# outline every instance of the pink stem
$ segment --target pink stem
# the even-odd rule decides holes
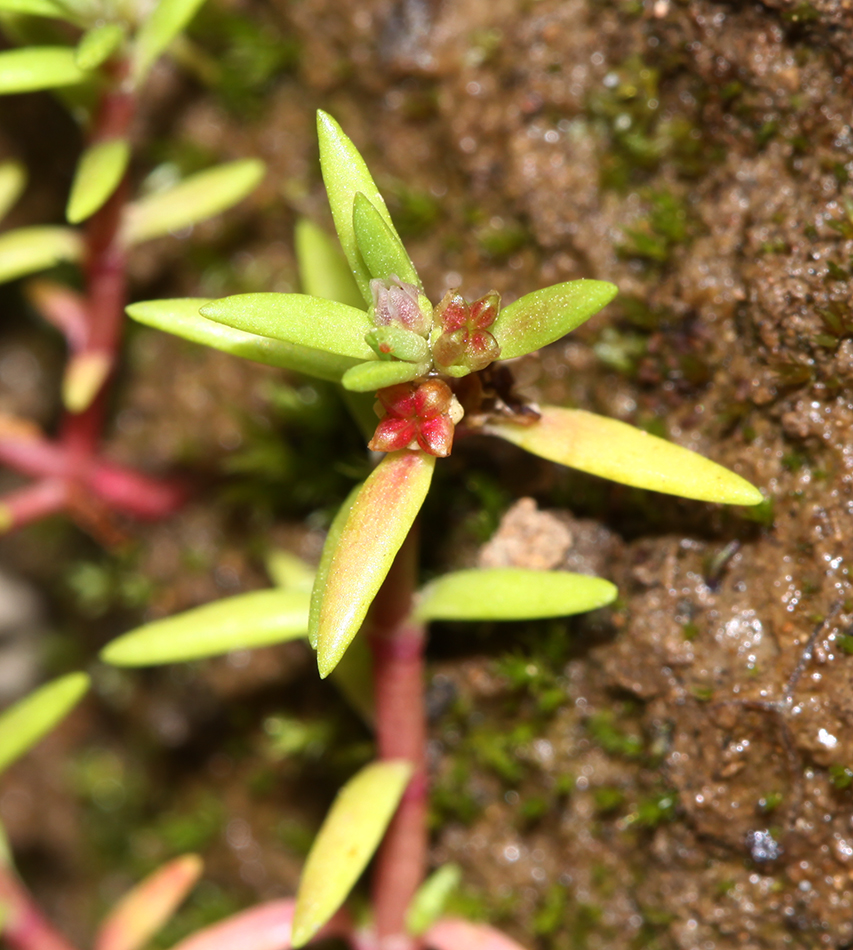
[[[86,310],[88,330],[85,350],[91,352],[101,352],[113,359],[119,346],[124,307],[126,302],[127,266],[126,252],[120,241],[120,230],[123,211],[129,195],[129,179],[127,174],[105,205],[90,218],[86,227]],[[107,388],[105,380],[101,390],[87,409],[80,413],[66,413],[63,421],[61,440],[65,445],[74,463],[79,464],[85,459],[94,455],[103,430]],[[124,136],[128,133],[135,111],[135,101],[131,94],[114,89],[104,96],[94,124],[91,141],[95,142]],[[115,83],[119,85],[126,66],[117,68]]]
[[[150,478],[139,472],[106,462],[98,462],[87,481],[94,493],[112,507],[144,520],[162,518],[176,511],[184,502],[187,492],[176,482],[160,481]]]
[[[423,625],[410,619],[416,580],[417,539],[414,528],[400,551],[372,607],[369,622],[369,642],[374,656],[377,738],[380,759],[406,759],[414,766],[413,776],[377,855],[372,884],[374,921],[379,947],[403,950],[413,947],[415,942],[405,931],[405,917],[413,896],[423,880],[427,861],[427,780],[425,764],[425,746],[426,730],[423,693],[425,632]]]
[[[61,447],[38,436],[27,437],[0,436],[0,463],[19,472],[36,478],[53,477],[65,478],[69,472],[66,456]]]
[[[68,495],[66,483],[60,479],[44,479],[0,497],[0,512],[2,512],[3,530],[9,531],[63,510],[66,506]]]
[[[6,866],[0,866],[0,902],[7,914],[3,927],[3,942],[12,950],[74,950],[73,945],[50,924],[36,905],[29,894],[10,869]]]

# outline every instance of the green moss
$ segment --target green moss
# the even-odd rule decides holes
[[[845,790],[850,788],[853,783],[853,768],[836,762],[829,767],[829,774],[832,785],[838,790]]]
[[[836,638],[835,642],[844,653],[848,655],[853,655],[853,635],[845,634]]]
[[[479,247],[482,252],[490,257],[498,259],[506,258],[529,242],[530,238],[529,232],[520,222],[498,218],[476,232],[475,236]]]
[[[617,252],[625,258],[636,258],[657,264],[665,264],[677,247],[686,244],[696,230],[696,224],[689,215],[686,203],[678,196],[666,189],[648,190],[642,193],[648,206],[647,216],[635,226],[622,229],[629,241],[617,247]]]
[[[205,5],[191,23],[190,33],[210,57],[197,72],[212,85],[222,102],[233,112],[242,117],[258,115],[262,111],[263,96],[282,75],[295,69],[298,64],[300,49],[297,40],[283,33],[272,20],[263,20],[255,15],[249,16],[218,5]]]
[[[382,181],[383,193],[389,197],[389,204],[393,219],[399,233],[403,238],[414,237],[427,233],[435,226],[441,215],[441,205],[437,199],[427,191],[415,188],[397,179],[386,179]]]
[[[609,815],[619,810],[623,805],[625,801],[625,795],[622,789],[614,786],[601,786],[595,790],[593,795],[596,811],[600,815]]]
[[[764,814],[769,814],[775,811],[782,804],[784,797],[781,792],[775,791],[766,794],[759,799],[758,806],[760,811]]]
[[[594,742],[609,754],[616,755],[629,759],[637,759],[642,756],[644,748],[644,742],[641,736],[624,731],[613,710],[604,710],[586,719],[584,724]]]
[[[820,21],[820,13],[812,4],[804,0],[795,5],[792,9],[782,10],[782,18],[786,23],[802,25]]]
[[[639,801],[634,811],[626,816],[625,823],[627,827],[634,826],[648,829],[652,829],[663,823],[674,820],[677,803],[677,793],[673,790],[665,789]]]
[[[533,918],[533,933],[541,937],[552,935],[562,928],[568,916],[571,903],[571,898],[566,888],[558,884],[554,884],[548,889]]]

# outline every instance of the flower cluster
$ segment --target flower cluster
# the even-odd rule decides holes
[[[451,452],[455,426],[464,414],[461,405],[442,376],[458,378],[484,369],[500,356],[500,346],[488,329],[496,320],[500,307],[500,297],[496,290],[469,304],[456,289],[449,290],[435,310],[417,286],[391,275],[386,279],[372,279],[369,286],[373,299],[370,315],[375,327],[364,339],[380,360],[408,362],[417,366],[415,380],[377,389],[376,411],[381,420],[368,447],[376,451],[391,452],[406,448],[419,448],[431,455],[445,458]]]

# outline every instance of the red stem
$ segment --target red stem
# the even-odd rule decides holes
[[[129,193],[129,180],[126,174],[122,181],[103,207],[90,218],[86,227],[86,254],[85,258],[87,333],[85,351],[104,353],[113,361],[119,346],[127,286],[127,257],[119,237],[122,217]],[[75,462],[94,455],[103,430],[107,387],[105,379],[100,391],[88,408],[80,413],[66,413],[63,421],[61,438]],[[127,136],[135,111],[135,100],[129,93],[115,90],[105,93],[94,123],[90,141],[95,142]],[[116,78],[118,84],[121,79],[122,68]]]
[[[74,950],[73,945],[49,923],[26,890],[8,866],[0,866],[0,902],[7,915],[3,923],[3,941],[11,950]]]
[[[404,950],[413,946],[415,941],[405,931],[405,917],[413,896],[423,880],[427,862],[427,780],[425,762],[424,652],[425,634],[423,625],[412,620],[411,615],[416,582],[417,548],[416,530],[412,529],[372,606],[369,622],[369,641],[374,659],[377,740],[380,759],[405,759],[414,765],[413,776],[377,855],[372,883],[374,923],[380,948]]]

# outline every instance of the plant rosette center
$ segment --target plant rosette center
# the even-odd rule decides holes
[[[494,290],[470,304],[455,288],[448,291],[435,310],[417,287],[392,275],[386,280],[373,279],[369,284],[373,299],[371,315],[375,328],[364,339],[381,360],[396,360],[419,364],[419,379],[378,389],[376,409],[380,422],[369,445],[374,451],[391,452],[406,448],[419,449],[439,457],[450,455],[455,426],[463,418],[464,410],[448,384],[438,376],[456,379],[484,370],[500,356],[500,347],[488,328],[496,321],[500,308],[500,295]]]

